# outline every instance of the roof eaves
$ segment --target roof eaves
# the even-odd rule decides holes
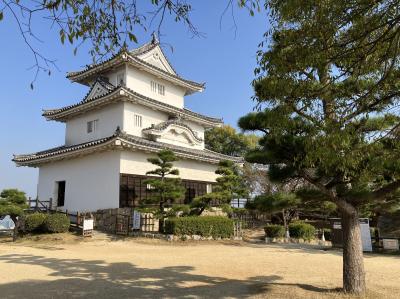
[[[111,145],[114,146],[121,146],[132,147],[143,150],[157,152],[160,150],[167,148],[172,150],[179,156],[185,158],[204,161],[213,163],[217,163],[221,160],[231,160],[237,163],[241,163],[244,159],[240,157],[234,157],[221,154],[206,149],[200,150],[192,149],[165,143],[148,140],[141,137],[129,135],[118,130],[111,136],[88,142],[71,146],[63,146],[31,154],[21,155],[14,155],[13,161],[20,166],[34,166],[38,164],[45,163],[54,158],[65,158],[70,155],[74,155],[77,151],[99,149],[105,146]],[[117,139],[121,141],[121,143],[117,143]]]

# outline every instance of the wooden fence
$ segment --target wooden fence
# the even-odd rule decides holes
[[[265,213],[255,212],[248,212],[244,213],[233,213],[232,217],[233,219],[242,223],[243,228],[253,228],[262,227],[269,223],[270,223],[270,217],[269,215]]]
[[[32,200],[30,196],[27,201],[28,209],[28,211],[39,212],[47,212],[53,209],[53,201],[51,197],[49,200],[40,200],[37,198]]]

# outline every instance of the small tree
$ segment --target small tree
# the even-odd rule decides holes
[[[171,178],[166,176],[179,176],[179,170],[173,167],[173,162],[177,161],[175,154],[169,150],[162,150],[157,154],[157,158],[148,158],[147,160],[154,165],[159,166],[155,170],[149,171],[145,174],[150,175],[154,175],[158,177],[147,179],[145,183],[151,186],[151,191],[153,194],[151,200],[158,202],[159,206],[159,211],[163,219],[164,215],[164,210],[165,206],[168,202],[172,202],[184,196],[185,190],[179,177]]]
[[[13,239],[15,241],[17,237],[19,224],[18,221],[18,217],[22,216],[26,207],[27,209],[26,197],[25,192],[20,191],[17,189],[4,189],[0,194],[0,216],[4,216],[9,215],[15,224]]]
[[[215,173],[220,176],[216,179],[216,184],[213,188],[213,191],[204,195],[196,197],[191,204],[192,208],[196,209],[198,214],[201,214],[208,206],[209,208],[211,202],[215,200],[220,202],[220,204],[229,204],[233,199],[242,198],[247,198],[249,195],[249,191],[238,165],[231,161],[225,160],[219,162],[218,167]]]
[[[252,204],[257,210],[273,214],[278,216],[282,221],[286,231],[286,235],[288,238],[288,226],[292,219],[296,216],[301,202],[295,193],[277,192],[272,194],[256,196]]]

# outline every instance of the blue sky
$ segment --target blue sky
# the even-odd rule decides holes
[[[57,60],[58,71],[54,69],[49,77],[45,72],[40,74],[32,91],[29,86],[34,75],[32,71],[27,70],[34,62],[33,57],[17,31],[17,25],[5,10],[4,20],[0,22],[0,35],[2,39],[0,50],[1,81],[0,96],[0,191],[4,188],[18,188],[26,192],[30,196],[36,196],[38,170],[34,168],[18,167],[11,161],[13,154],[29,153],[64,144],[64,123],[48,122],[41,116],[42,108],[55,108],[78,102],[87,93],[87,87],[71,82],[65,78],[66,72],[80,69],[84,65],[90,63],[90,57],[83,48],[74,57],[72,46],[60,44],[57,30],[50,30],[50,24],[40,20],[34,23],[35,32],[44,42],[34,44],[48,57]],[[251,18],[246,10],[235,9],[235,19],[237,26],[236,37],[231,16],[229,12],[222,18],[222,25],[220,29],[220,19],[227,1],[193,1],[194,11],[192,15],[193,22],[206,37],[192,37],[182,24],[171,21],[165,22],[162,28],[161,42],[173,46],[173,53],[169,47],[163,48],[170,61],[179,74],[185,78],[206,83],[206,90],[202,93],[186,97],[186,107],[200,113],[212,116],[223,117],[225,123],[236,127],[237,119],[253,109],[251,81],[254,77],[253,71],[256,66],[256,53],[258,44],[262,41],[262,35],[267,29],[267,19],[264,11]],[[148,32],[138,31],[139,45],[150,40],[151,28]]]

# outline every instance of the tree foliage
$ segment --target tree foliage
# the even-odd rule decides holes
[[[237,133],[235,129],[229,125],[225,125],[220,127],[216,127],[205,131],[205,144],[206,148],[216,152],[228,155],[235,156],[242,156],[248,151],[255,148],[257,146],[259,138],[253,134],[249,134]]]
[[[17,217],[23,215],[24,209],[27,208],[27,200],[25,192],[21,191],[17,189],[4,189],[0,194],[0,216],[10,215],[14,222]]]
[[[35,70],[35,80],[40,70],[50,73],[53,68],[57,68],[54,58],[50,58],[35,46],[35,42],[42,39],[37,32],[36,26],[38,22],[48,24],[49,30],[54,28],[58,31],[60,42],[63,44],[67,42],[74,46],[74,55],[83,44],[89,43],[89,53],[95,63],[103,60],[125,48],[131,43],[138,43],[137,33],[140,29],[145,31],[153,25],[159,34],[163,23],[170,18],[185,25],[191,34],[198,36],[202,35],[193,23],[190,16],[192,11],[191,4],[186,1],[178,0],[151,0],[140,2],[136,0],[38,0],[28,0],[24,1],[14,0],[0,0],[0,22],[7,17],[16,22],[18,32],[34,57],[34,64],[31,68]]]
[[[198,209],[198,214],[201,214],[212,202],[217,201],[219,205],[228,204],[234,199],[243,198],[247,198],[249,195],[249,190],[247,185],[242,175],[241,170],[238,165],[231,161],[225,160],[219,161],[218,167],[215,173],[219,175],[216,180],[216,184],[214,185],[211,193],[207,193],[201,196],[196,197],[191,204],[192,208]]]
[[[265,136],[260,141],[261,148],[255,150],[247,156],[248,161],[269,164],[269,177],[280,182],[298,177],[309,183],[309,191],[302,194],[305,199],[310,198],[334,202],[342,215],[344,239],[343,269],[344,289],[349,292],[360,293],[365,292],[365,283],[358,218],[359,212],[365,205],[385,203],[400,186],[399,139],[399,117],[398,113],[399,97],[399,52],[400,38],[398,1],[273,1],[266,1],[271,21],[271,30],[267,32],[258,54],[259,62],[254,83],[255,95],[258,111],[247,115],[240,120],[239,124],[242,129],[265,132]]]
[[[177,161],[175,154],[169,150],[163,150],[158,153],[156,158],[148,158],[147,160],[154,165],[159,166],[155,169],[146,173],[146,174],[155,176],[155,178],[150,178],[145,181],[146,184],[150,185],[152,195],[150,200],[153,202],[157,202],[159,205],[161,215],[164,215],[164,210],[165,204],[174,202],[175,200],[184,197],[185,190],[182,185],[181,180],[177,177],[175,177],[179,175],[179,170],[173,167],[173,162]],[[176,176],[174,177],[167,177],[169,176]]]

